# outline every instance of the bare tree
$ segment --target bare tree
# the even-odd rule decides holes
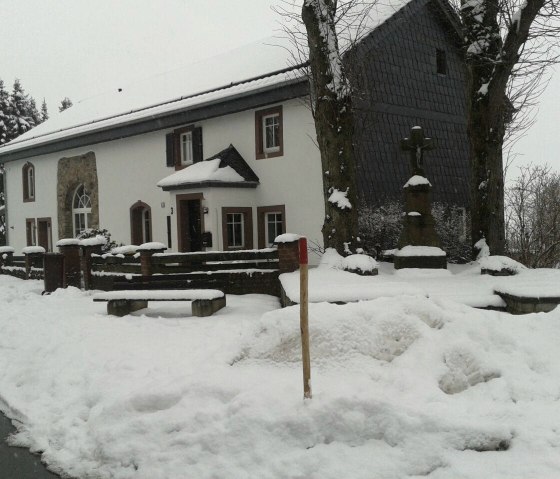
[[[312,109],[323,172],[323,186],[325,202],[325,220],[322,230],[325,247],[332,247],[342,254],[347,253],[356,247],[356,240],[358,236],[357,211],[357,199],[353,137],[353,118],[351,92],[345,73],[343,63],[340,55],[336,27],[337,0],[304,0],[302,11],[302,18],[306,28],[311,78]]]
[[[503,254],[505,246],[504,213],[504,174],[503,155],[504,143],[508,141],[507,132],[521,131],[531,123],[527,108],[533,105],[541,92],[546,67],[557,60],[554,48],[557,44],[558,24],[558,0],[461,0],[460,14],[462,19],[466,42],[466,59],[468,71],[468,132],[470,149],[471,181],[472,243],[485,238],[493,254]]]
[[[540,166],[530,165],[521,168],[519,175],[511,187],[506,189],[506,230],[508,254],[527,266],[532,267],[556,267],[560,262],[560,175],[547,166]]]

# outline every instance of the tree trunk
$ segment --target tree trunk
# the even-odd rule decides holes
[[[310,58],[312,106],[318,144],[322,162],[325,209],[325,219],[322,231],[325,248],[334,248],[341,254],[346,254],[357,247],[357,200],[353,143],[353,120],[351,96],[340,58],[334,25],[334,20],[336,9],[336,0],[305,0],[302,10],[302,17],[306,27]]]

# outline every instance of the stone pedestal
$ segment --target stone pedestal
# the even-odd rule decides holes
[[[430,268],[445,269],[447,265],[445,253],[440,248],[440,242],[435,229],[435,221],[431,213],[431,185],[426,178],[419,176],[413,176],[404,187],[405,193],[405,210],[402,230],[398,245],[398,249],[394,257],[394,269],[411,268]]]

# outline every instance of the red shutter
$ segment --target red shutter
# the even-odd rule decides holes
[[[195,127],[192,132],[193,146],[193,162],[195,163],[203,161],[203,154],[202,131],[202,127]]]

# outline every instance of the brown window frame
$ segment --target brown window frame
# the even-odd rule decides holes
[[[265,221],[267,213],[282,213],[282,218],[283,232],[286,233],[286,220],[285,205],[272,205],[274,206],[257,207],[257,215],[258,237],[258,246],[260,250],[267,247],[266,241],[267,227],[266,221]]]
[[[263,110],[255,111],[255,138],[256,158],[257,160],[262,159],[278,157],[284,155],[283,140],[283,111],[282,104],[274,107],[265,109]],[[278,135],[279,143],[279,151],[269,152],[265,151],[263,135],[263,120],[266,116],[277,115],[279,116],[279,131]]]
[[[252,207],[222,207],[222,228],[223,250],[242,250],[253,249],[253,228]],[[244,234],[244,245],[240,247],[233,247],[229,245],[227,231],[227,214],[241,213],[244,218],[243,230]]]
[[[26,246],[37,246],[37,227],[35,218],[26,218],[25,223],[26,221]]]
[[[22,180],[23,198],[23,202],[34,202],[36,197],[36,193],[35,168],[33,164],[28,161],[22,168]],[[32,183],[33,191],[33,195],[30,195],[29,190],[29,173],[30,169],[33,173]]]

